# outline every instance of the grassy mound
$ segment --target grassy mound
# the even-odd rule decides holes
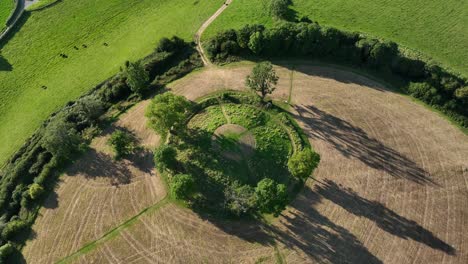
[[[295,154],[310,150],[310,146],[301,137],[297,127],[288,119],[283,111],[276,107],[265,108],[253,94],[228,93],[215,95],[202,100],[195,108],[199,111],[189,119],[186,130],[171,138],[169,145],[175,149],[177,164],[172,168],[168,178],[171,189],[175,181],[178,189],[181,185],[178,181],[190,176],[192,188],[189,195],[182,194],[181,196],[192,208],[219,215],[237,215],[265,213],[279,213],[303,185],[305,180],[310,174],[310,169],[305,177],[296,177],[291,174],[288,163]],[[272,189],[276,194],[269,196]],[[271,201],[272,197],[279,200]]]
[[[134,61],[150,53],[161,38],[176,35],[191,41],[198,27],[222,4],[223,0],[202,0],[198,1],[184,0],[133,0],[125,1],[119,0],[101,1],[79,0],[81,1],[63,0],[50,8],[25,15],[19,23],[18,29],[7,42],[0,43],[3,58],[0,63],[0,137],[3,139],[0,144],[0,165],[4,162],[32,133],[50,113],[64,105],[67,101],[72,100],[119,71],[119,67],[123,66],[126,60]],[[66,54],[65,58],[59,54]]]
[[[447,0],[442,3],[438,0],[418,1],[412,1],[398,0],[394,1],[374,0],[352,0],[348,1],[336,0],[293,0],[293,12],[298,18],[305,15],[319,23],[351,31],[359,31],[379,37],[383,37],[421,52],[454,69],[465,75],[468,75],[468,64],[464,63],[468,60],[468,26],[468,1]],[[266,4],[270,1],[258,0],[235,0],[230,6],[207,30],[203,36],[206,40],[221,30],[233,28],[239,29],[246,24],[259,23],[267,26],[274,24]]]

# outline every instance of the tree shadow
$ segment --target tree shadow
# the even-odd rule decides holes
[[[51,192],[50,193],[47,197],[43,204],[43,207],[49,209],[54,209],[58,208],[59,202],[57,192],[56,194],[55,190]]]
[[[13,68],[11,64],[9,63],[7,59],[1,56],[1,53],[0,56],[0,71],[12,71]]]
[[[290,210],[290,212],[281,216],[279,224],[271,225],[258,220],[224,220],[206,216],[199,214],[204,220],[208,221],[230,235],[234,235],[248,242],[261,244],[265,246],[273,246],[280,242],[292,250],[297,250],[304,254],[309,258],[319,262],[340,263],[382,263],[382,261],[372,254],[354,235],[344,228],[334,223],[329,219],[319,213],[315,207],[320,201],[322,197],[318,193],[314,192],[308,189],[294,202],[292,206],[295,210]]]
[[[426,184],[437,185],[433,180],[429,178],[429,173],[422,169],[413,161],[391,148],[386,146],[376,139],[369,136],[366,132],[346,121],[323,111],[311,105],[305,106],[299,105],[294,107],[298,114],[294,116],[303,122],[312,138],[324,140],[330,144],[344,156],[356,158],[368,166],[375,169],[383,171],[394,177],[399,178],[406,179],[419,184]]]
[[[84,157],[78,161],[67,171],[68,175],[73,176],[81,174],[86,178],[90,179],[95,178],[109,178],[112,185],[118,186],[124,184],[128,184],[131,182],[131,178],[132,174],[128,168],[128,164],[123,161],[115,161],[111,156],[97,151],[91,148]]]
[[[128,157],[128,159],[132,164],[134,166],[138,169],[146,173],[151,174],[151,173],[155,167],[155,164],[153,158],[153,152],[147,149],[143,148],[138,148],[132,155]]]
[[[331,79],[341,83],[350,84],[355,84],[368,87],[382,92],[388,92],[392,90],[366,77],[352,72],[348,70],[343,70],[335,68],[338,67],[342,67],[341,65],[337,65],[336,67],[330,66],[326,66],[318,65],[311,63],[310,59],[306,60],[301,59],[297,59],[296,63],[290,60],[285,61],[279,60],[274,62],[275,64],[293,71],[299,72],[305,74],[309,76],[314,76],[326,79]],[[315,66],[315,69],[310,69],[307,65],[309,64],[311,66]],[[336,74],[337,70],[339,72],[343,72],[346,74]],[[353,66],[354,68],[357,66]]]
[[[395,236],[405,239],[410,239],[424,244],[430,247],[444,252],[450,255],[455,255],[456,251],[453,247],[449,245],[437,237],[431,232],[414,221],[399,215],[395,212],[378,202],[368,200],[360,196],[350,188],[343,188],[339,186],[334,182],[330,180],[326,180],[317,185],[316,192],[322,197],[331,201],[340,206],[347,211],[357,216],[366,218],[374,222],[383,230]]]
[[[299,249],[313,259],[319,262],[342,263],[383,263],[375,256],[350,232],[346,229],[336,224],[322,214],[315,208],[322,198],[322,197],[307,187],[291,206],[297,210],[290,210],[289,214],[283,215],[280,219],[283,228],[279,228],[272,226],[270,230],[275,236],[280,241],[289,247]]]

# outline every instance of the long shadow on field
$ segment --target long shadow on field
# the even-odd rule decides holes
[[[8,61],[8,60],[1,56],[1,53],[0,56],[0,71],[12,71],[13,67],[12,66]]]
[[[430,247],[448,253],[446,254],[455,255],[456,250],[452,247],[437,237],[431,232],[413,221],[399,215],[395,212],[378,202],[368,200],[360,196],[352,190],[348,188],[343,188],[339,186],[334,182],[326,179],[324,182],[320,182],[315,190],[320,196],[331,201],[340,206],[347,211],[359,217],[364,217],[376,223],[377,226],[389,233],[404,239],[410,239],[424,244]]]
[[[302,194],[295,201],[292,206],[295,210],[281,216],[279,224],[272,225],[256,222],[246,222],[214,221],[211,219],[207,219],[227,233],[234,235],[247,241],[272,246],[278,241],[285,245],[288,249],[301,252],[309,258],[318,262],[331,263],[382,263],[382,261],[372,254],[354,235],[344,228],[334,223],[329,219],[318,212],[315,206],[319,203],[322,198],[318,193],[306,188]]]
[[[291,63],[290,61],[286,62],[280,61],[274,63],[280,65],[291,70],[302,73],[307,75],[319,77],[327,79],[332,79],[342,83],[351,84],[355,84],[368,87],[380,91],[385,92],[389,91],[388,89],[374,81],[361,75],[355,74],[349,71],[343,70],[338,69],[332,66],[320,66],[312,64],[309,66],[306,65],[311,61],[302,61],[298,60],[295,65],[294,61]],[[339,72],[339,74],[335,73]]]
[[[100,177],[109,178],[112,185],[117,185],[126,184],[130,183],[131,177],[131,173],[128,168],[128,164],[123,161],[116,161],[110,156],[106,154],[98,152],[94,149],[90,149],[86,155],[78,161],[67,171],[68,175],[72,176],[80,174],[84,175],[87,178],[96,178]]]
[[[304,123],[307,134],[311,137],[323,140],[334,146],[343,156],[356,158],[368,166],[375,169],[383,171],[397,178],[407,179],[420,184],[428,184],[437,185],[429,177],[428,173],[414,162],[390,147],[387,147],[376,139],[369,136],[366,132],[359,128],[344,120],[323,111],[311,105],[306,106],[294,106],[298,113],[295,117]]]
[[[333,222],[328,218],[320,213],[315,207],[322,197],[318,194],[307,187],[291,206],[296,210],[284,215],[280,219],[280,223],[279,227],[274,226],[270,227],[270,231],[279,240],[290,248],[298,248],[303,252],[318,262],[333,263],[382,263],[382,261],[372,254],[353,234],[343,227]]]

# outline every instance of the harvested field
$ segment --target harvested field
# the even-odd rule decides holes
[[[390,91],[375,82],[356,74],[332,68],[296,63],[293,75],[289,66],[276,68],[281,81],[274,95],[282,100],[288,100],[290,90],[294,115],[309,137],[314,148],[321,156],[319,167],[314,173],[315,180],[309,179],[306,187],[286,211],[271,225],[263,225],[251,222],[222,222],[200,216],[193,212],[169,203],[158,209],[141,215],[135,223],[104,243],[72,260],[77,263],[223,263],[227,262],[252,263],[261,260],[268,264],[283,260],[289,263],[468,263],[468,137],[442,117],[408,98]],[[145,176],[155,181],[154,192],[127,192],[110,196],[113,186],[105,185],[109,196],[90,191],[87,186],[103,186],[102,177],[88,179],[84,176],[64,176],[57,193],[58,204],[55,209],[44,208],[34,227],[37,234],[24,250],[27,259],[38,259],[49,251],[52,256],[33,263],[47,263],[72,253],[104,232],[104,227],[116,226],[123,215],[136,215],[136,210],[155,202],[164,195],[156,176]],[[244,79],[251,69],[250,64],[218,68],[212,67],[195,73],[169,86],[173,91],[193,99],[219,89],[244,89]],[[104,203],[111,199],[133,201],[138,205],[120,204],[119,211],[109,220]],[[128,129],[135,131],[145,131],[135,118],[129,118]],[[143,115],[139,105],[129,115]],[[57,220],[50,214],[75,216]],[[54,225],[52,221],[69,225],[70,230]],[[120,189],[129,188],[121,184]]]
[[[82,247],[86,242],[95,240],[114,227],[165,197],[165,189],[154,168],[151,154],[149,150],[155,147],[159,140],[158,136],[146,129],[145,124],[144,112],[147,101],[141,103],[123,116],[116,124],[94,140],[89,151],[66,171],[65,175],[63,175],[55,193],[48,198],[33,228],[33,240],[27,243],[23,251],[27,263],[52,263]],[[134,134],[139,142],[145,149],[137,153],[127,160],[115,161],[112,157],[112,152],[106,142],[110,132],[117,128],[125,129]],[[111,251],[107,250],[109,259],[112,255]]]

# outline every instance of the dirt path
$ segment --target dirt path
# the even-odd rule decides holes
[[[276,67],[280,80],[274,97],[286,101],[293,86],[292,102],[295,106],[294,115],[321,157],[320,165],[313,175],[316,181],[310,180],[296,199],[273,225],[266,226],[250,222],[222,222],[200,216],[192,211],[170,204],[156,211],[142,214],[133,225],[125,229],[122,235],[116,236],[76,259],[74,263],[145,263],[149,262],[172,263],[254,263],[262,259],[266,263],[274,263],[278,251],[288,263],[468,263],[468,149],[468,137],[440,116],[405,97],[387,90],[377,83],[359,75],[332,68],[296,63],[292,87],[290,67]],[[65,177],[59,188],[56,199],[59,203],[52,209],[42,209],[41,214],[33,228],[37,235],[25,248],[26,259],[38,263],[50,263],[74,252],[59,242],[82,246],[94,239],[85,240],[87,233],[98,228],[102,235],[123,222],[115,223],[119,214],[107,214],[106,208],[109,203],[123,212],[134,212],[136,208],[128,207],[128,197],[138,202],[159,201],[140,185],[128,190],[128,194],[115,193],[110,189],[96,189],[92,194],[82,187],[88,185],[105,187],[99,179],[74,182]],[[192,100],[217,90],[229,88],[239,90],[245,89],[243,81],[253,65],[232,66],[228,68],[208,67],[168,86],[171,90]],[[144,132],[144,110],[146,101],[133,108],[120,122],[151,143],[151,133]],[[77,236],[77,229],[86,235]]]
[[[209,59],[204,50],[201,41],[201,37],[203,33],[208,27],[229,5],[234,0],[226,0],[222,7],[219,8],[209,19],[205,21],[195,35],[195,41],[197,44],[197,49],[199,52],[201,56],[203,62],[205,66],[211,66],[212,64]]]

